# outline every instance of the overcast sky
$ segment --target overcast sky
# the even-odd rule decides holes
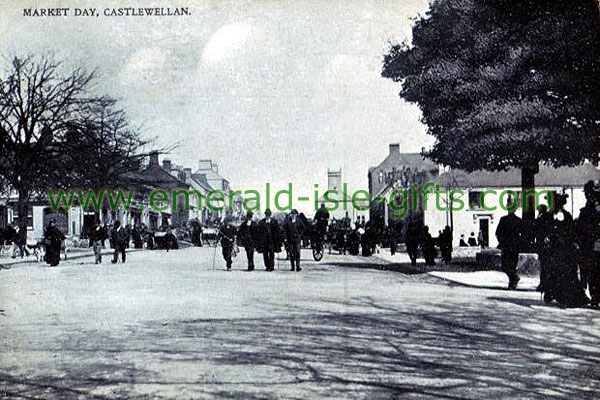
[[[0,5],[0,42],[4,55],[46,53],[71,64],[97,68],[100,79],[98,90],[119,98],[135,124],[141,126],[143,135],[159,138],[158,146],[180,141],[182,145],[169,156],[174,163],[195,167],[199,158],[213,158],[236,189],[262,188],[267,181],[280,186],[292,181],[298,190],[311,190],[314,183],[325,186],[327,168],[342,167],[351,188],[367,188],[367,170],[386,156],[389,142],[399,142],[403,151],[418,151],[432,143],[419,119],[419,110],[398,98],[399,85],[381,77],[381,61],[390,41],[398,42],[409,38],[412,20],[427,8],[428,0],[360,0],[352,1],[318,0],[215,1],[128,2],[126,6],[188,6],[192,15],[185,17],[101,17],[39,18],[23,17],[23,7],[96,7],[100,10],[120,5],[113,1],[45,1],[1,0]]]

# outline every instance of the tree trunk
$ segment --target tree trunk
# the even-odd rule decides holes
[[[535,175],[539,170],[538,163],[522,167],[522,194],[521,199],[523,210],[523,220],[532,221],[535,219],[535,196],[532,191],[535,190]],[[525,198],[525,194],[528,192],[533,193]]]
[[[18,202],[17,206],[18,210],[18,217],[19,235],[21,242],[26,244],[27,238],[27,225],[29,205],[29,191],[25,188],[22,187],[18,189]]]

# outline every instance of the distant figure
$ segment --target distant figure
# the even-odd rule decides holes
[[[59,265],[60,259],[60,254],[62,242],[65,238],[65,236],[56,226],[56,221],[53,217],[49,222],[49,223],[45,230],[44,235],[44,243],[46,247],[45,256],[46,262],[52,267]]]
[[[563,307],[580,307],[589,303],[590,299],[586,295],[579,280],[577,272],[577,259],[574,255],[577,251],[573,219],[570,213],[563,209],[568,195],[556,195],[554,210],[554,219],[545,241],[549,255],[547,273],[543,287],[544,302],[555,300]]]
[[[469,247],[469,246],[465,240],[465,235],[463,234],[460,235],[459,247]]]
[[[121,260],[124,264],[126,261],[126,249],[129,243],[129,234],[128,230],[121,225],[120,221],[117,220],[114,225],[111,234],[111,238],[113,245],[114,249],[113,258],[111,261],[113,263],[118,263],[119,253],[121,256]]]
[[[522,220],[515,215],[515,207],[512,199],[510,198],[506,207],[509,210],[507,215],[503,216],[500,220],[496,232],[496,236],[499,243],[498,248],[502,249],[501,257],[502,271],[507,274],[509,281],[508,286],[509,290],[516,290],[520,278],[516,271],[518,262],[519,252],[521,244]]]
[[[315,214],[314,219],[316,222],[318,230],[321,235],[325,235],[327,228],[330,215],[329,211],[326,208],[324,203],[322,203],[320,207]]]
[[[553,225],[553,217],[552,213],[548,211],[548,207],[544,204],[541,204],[538,208],[538,215],[534,222],[534,241],[535,245],[534,250],[538,255],[540,266],[540,282],[537,288],[538,291],[545,292],[545,288],[547,287],[547,281],[551,253],[546,242]]]
[[[395,255],[397,249],[398,241],[402,231],[402,221],[401,220],[393,222],[388,226],[387,233],[389,241],[390,247],[390,253],[392,256]]]
[[[270,209],[265,209],[265,217],[258,223],[258,245],[257,250],[262,253],[266,271],[274,271],[275,259],[275,253],[281,252],[282,238],[281,230],[278,223],[275,219],[271,218],[272,213]]]
[[[234,246],[235,240],[235,228],[232,226],[230,217],[226,217],[220,227],[218,234],[218,238],[220,238],[221,245],[222,249],[222,256],[226,263],[226,269],[229,271],[232,267],[232,254]]]
[[[356,223],[354,229],[349,233],[348,240],[347,249],[348,247],[348,253],[351,255],[355,255],[355,256],[359,254],[360,242],[361,242],[360,225],[359,223]]]
[[[584,187],[584,191],[586,199],[586,203],[585,207],[581,208],[578,220],[576,226],[578,241],[581,251],[580,272],[582,283],[584,290],[589,287],[591,299],[591,306],[598,309],[600,301],[600,188],[598,188],[594,181],[588,181]]]
[[[417,222],[413,220],[408,223],[406,235],[406,246],[408,255],[411,261],[411,265],[416,265],[416,260],[417,262],[419,244],[421,240],[421,231]]]
[[[445,264],[450,264],[452,257],[452,247],[453,239],[451,230],[450,226],[445,226],[444,230],[441,233],[439,237],[439,243],[442,259]]]
[[[487,247],[486,238],[485,240],[483,229],[480,229],[479,232],[477,242],[478,240],[479,246],[483,249],[485,249]]]
[[[257,224],[253,220],[253,212],[248,210],[245,219],[242,223],[238,229],[238,238],[239,244],[245,248],[247,258],[248,266],[248,271],[252,271],[255,269],[254,260],[254,250],[256,246]]]
[[[293,209],[285,220],[283,227],[285,245],[288,252],[291,265],[291,271],[301,272],[300,264],[302,235],[308,227],[306,223],[298,214],[298,210]],[[318,225],[316,229],[319,229]],[[320,234],[320,231],[316,234]]]
[[[435,258],[436,252],[434,239],[429,232],[429,227],[424,225],[423,229],[422,240],[422,247],[423,253],[425,260],[426,265],[430,266],[435,265]]]
[[[134,248],[139,249],[143,248],[143,243],[141,231],[141,227],[138,225],[134,225],[131,231],[132,238],[134,243]]]
[[[95,257],[95,264],[101,264],[102,260],[103,241],[107,238],[106,232],[100,224],[95,224],[90,231],[89,234],[90,245],[93,249]]]
[[[468,245],[471,247],[477,247],[478,245],[477,239],[476,238],[474,232],[471,232],[471,234],[468,240]]]

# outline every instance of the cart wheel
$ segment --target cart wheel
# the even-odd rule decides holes
[[[319,248],[313,248],[312,251],[314,260],[318,262],[319,261],[323,258],[323,250],[322,248],[318,249]]]

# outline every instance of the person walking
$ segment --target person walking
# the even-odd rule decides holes
[[[417,221],[411,220],[408,224],[407,228],[406,237],[405,241],[408,255],[411,261],[411,265],[415,265],[418,257],[418,252],[419,244],[421,240],[421,232]]]
[[[56,226],[56,221],[53,217],[49,222],[49,223],[44,232],[45,256],[46,263],[50,265],[51,267],[58,266],[60,262],[60,254],[62,242],[65,238],[65,236]]]
[[[226,263],[226,268],[229,272],[232,267],[232,254],[235,242],[235,229],[232,225],[231,217],[226,217],[221,225],[219,229],[218,236],[218,240],[220,237],[220,241],[222,249],[222,256]]]
[[[95,258],[95,264],[102,264],[102,257],[103,243],[107,236],[105,231],[100,224],[95,224],[90,231],[89,234],[90,245],[92,246],[94,252]]]
[[[286,219],[283,226],[285,245],[288,252],[291,265],[291,271],[301,272],[300,264],[301,252],[301,246],[302,236],[307,227],[306,223],[300,218],[296,209],[293,209],[290,214]],[[317,224],[317,234],[321,234],[321,233]]]
[[[129,243],[129,234],[128,230],[121,225],[120,221],[117,220],[114,224],[111,234],[111,239],[113,244],[114,250],[113,258],[111,262],[114,263],[118,263],[119,253],[121,256],[122,263],[126,263],[126,249]]]
[[[515,215],[515,205],[510,198],[506,206],[508,213],[500,219],[496,232],[496,236],[498,241],[498,248],[502,250],[501,259],[502,271],[507,275],[509,280],[508,287],[509,290],[516,290],[520,278],[516,270],[517,268],[522,232],[522,220]]]
[[[254,258],[254,252],[256,244],[257,226],[256,222],[253,221],[253,212],[248,210],[245,219],[242,223],[238,229],[238,240],[240,245],[244,247],[246,253],[248,266],[248,271],[252,271],[255,269]]]
[[[266,271],[274,271],[275,259],[275,253],[281,252],[282,237],[281,230],[277,221],[271,217],[272,213],[270,209],[265,209],[265,217],[258,223],[258,246],[257,250],[262,253]]]
[[[422,236],[422,248],[425,261],[425,265],[431,266],[435,265],[435,257],[436,255],[435,242],[432,236],[429,232],[429,226],[424,226]]]

